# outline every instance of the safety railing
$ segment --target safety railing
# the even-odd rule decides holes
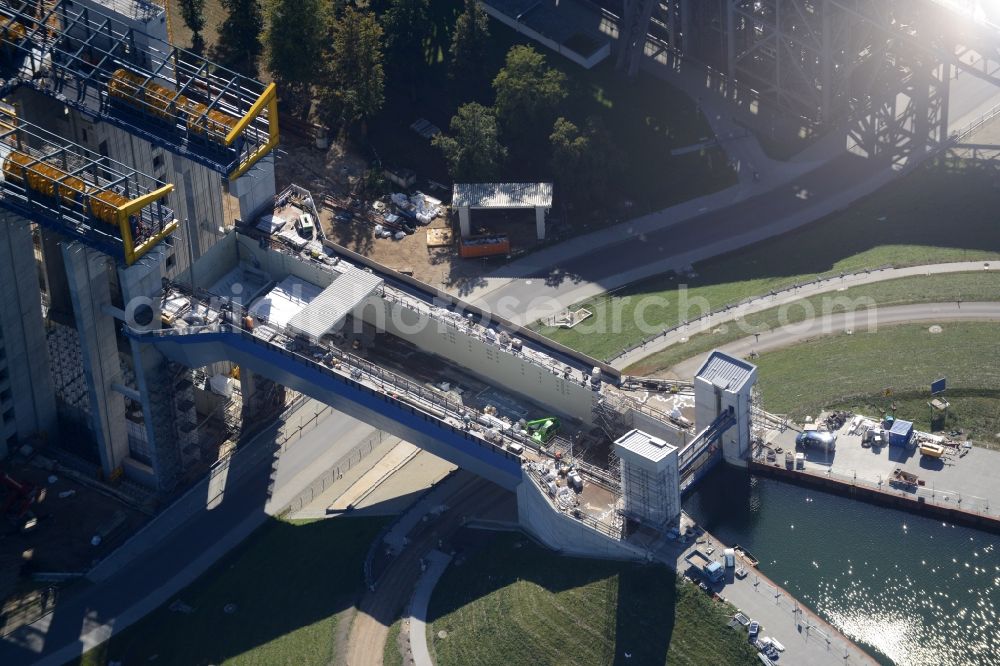
[[[596,518],[580,508],[565,509],[555,502],[549,496],[542,473],[536,464],[529,464],[524,466],[525,474],[548,501],[554,510],[565,513],[598,532],[618,541],[622,540],[623,536],[622,528],[623,522],[618,512],[613,512],[613,523],[609,524]]]
[[[380,430],[353,448],[332,466],[326,470],[291,500],[281,508],[278,514],[284,516],[301,510],[312,502],[343,478],[343,475],[357,465],[375,449],[384,439],[387,434]]]
[[[932,482],[930,486],[920,486],[898,487],[892,484],[890,478],[879,477],[876,481],[865,477],[858,477],[856,470],[843,471],[830,469],[822,471],[811,469],[798,469],[795,473],[814,477],[832,479],[845,484],[877,491],[883,494],[909,499],[913,501],[990,517],[1000,517],[1000,508],[995,504],[991,506],[989,498],[944,488],[939,488]],[[754,454],[755,462],[766,464],[766,449],[760,448]]]
[[[690,320],[684,320],[672,326],[665,327],[660,331],[647,336],[637,343],[625,348],[619,353],[606,359],[606,362],[611,363],[624,356],[653,342],[679,330],[687,328],[694,330],[700,322],[704,322],[716,316],[754,304],[766,303],[770,299],[797,291],[807,287],[837,280],[843,280],[894,268],[893,264],[884,264],[877,267],[855,271],[850,273],[827,273],[819,275],[812,279],[794,283],[776,290],[772,290],[765,294],[759,294],[725,304]],[[699,333],[706,329],[708,325],[703,325]],[[609,299],[614,297],[613,292],[608,294]]]
[[[414,413],[419,413],[426,419],[434,419],[441,426],[461,435],[467,440],[511,460],[521,460],[505,449],[503,444],[507,442],[525,444],[527,439],[519,436],[513,428],[487,430],[489,435],[479,433],[471,427],[472,422],[479,423],[484,414],[473,408],[456,402],[373,363],[344,351],[316,345],[313,350],[335,367],[319,362],[314,358],[301,354],[271,340],[267,340],[237,325],[220,322],[182,329],[162,329],[150,331],[127,330],[134,337],[174,337],[186,334],[198,335],[215,333],[220,334],[226,333],[238,335],[244,339],[278,353],[321,373],[398,403],[399,407]],[[286,344],[295,344],[295,336],[282,332],[278,334]],[[448,422],[449,416],[464,426],[459,428]],[[379,392],[364,384],[365,380],[379,387]],[[499,439],[499,445],[488,441],[486,437]]]

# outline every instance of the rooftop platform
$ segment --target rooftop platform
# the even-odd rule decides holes
[[[538,207],[551,208],[553,195],[553,183],[454,183],[453,188],[452,205],[457,208],[466,207],[477,209],[486,209],[533,208]]]
[[[189,51],[181,50],[114,17],[72,0],[59,0],[18,9],[6,3],[0,10],[0,21],[4,26],[7,50],[0,59],[0,75],[4,80],[4,93],[24,84],[49,95],[91,117],[114,124],[135,135],[236,179],[278,144],[276,88],[242,76]],[[112,5],[134,14],[152,10],[146,3],[119,1]]]
[[[667,458],[670,454],[676,451],[678,447],[671,445],[664,440],[637,429],[633,429],[615,441],[616,451],[629,453],[637,457],[655,463]]]
[[[755,370],[754,366],[739,359],[714,351],[708,358],[696,374],[696,378],[705,380],[721,389],[737,392],[749,381],[753,378]]]
[[[357,308],[363,305],[371,295],[382,287],[383,281],[379,277],[351,266],[346,270],[329,286],[324,289],[313,301],[309,303],[288,322],[289,329],[307,338],[316,341],[332,331],[339,325]]]
[[[134,263],[178,227],[173,210],[162,203],[174,188],[128,166],[101,156],[17,117],[10,107],[0,108],[0,158],[3,164],[0,176],[0,205],[61,234],[80,241],[128,265]]]

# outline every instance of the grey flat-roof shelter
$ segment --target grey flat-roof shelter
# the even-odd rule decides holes
[[[471,209],[518,209],[535,208],[536,232],[538,240],[545,239],[545,216],[552,205],[553,187],[552,183],[455,183],[453,189],[452,206],[458,210],[461,234],[464,239],[471,235]]]
[[[292,317],[288,323],[288,328],[317,342],[325,334],[330,332],[350,313],[365,303],[369,296],[383,285],[383,279],[366,271],[352,267],[337,278],[301,310]]]

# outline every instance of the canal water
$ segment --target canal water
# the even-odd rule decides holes
[[[1000,664],[1000,538],[994,535],[769,479],[749,477],[746,471],[719,464],[684,502],[685,511],[724,543],[743,545],[760,560],[759,569],[869,652],[879,662],[904,666]]]

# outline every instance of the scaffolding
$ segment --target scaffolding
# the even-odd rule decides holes
[[[620,469],[623,504],[619,513],[624,517],[639,523],[656,528],[661,528],[670,521],[676,508],[675,503],[678,486],[676,471],[672,470],[665,473],[658,474],[628,461],[622,461]]]
[[[0,0],[0,72],[5,80],[4,93],[26,84],[92,117],[118,125],[130,133],[236,179],[278,145],[277,89],[226,69],[194,53],[181,49],[71,0],[22,5]]]
[[[165,205],[166,197],[173,189],[173,185],[165,184],[132,168],[97,154],[17,117],[11,107],[0,107],[0,159],[2,163],[0,189],[0,206],[96,249],[128,265],[133,264],[178,227],[173,210]]]
[[[638,0],[597,0],[609,12],[620,13],[619,68],[634,76],[643,57],[665,51],[707,65],[713,74],[722,74],[731,95],[754,99],[785,116],[798,118],[811,128],[829,127],[847,121],[857,124],[855,141],[869,157],[882,156],[901,140],[919,146],[939,143],[947,137],[947,82],[954,68],[1000,87],[1000,26],[949,0]],[[899,94],[907,107],[886,109],[886,102]],[[903,117],[902,122],[886,115],[891,112]]]

